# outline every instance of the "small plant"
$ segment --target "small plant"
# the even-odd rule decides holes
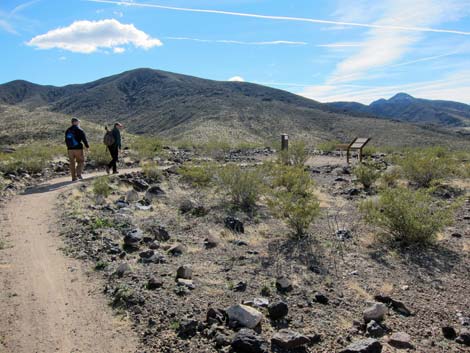
[[[437,201],[425,190],[412,190],[402,187],[383,190],[377,198],[366,200],[359,206],[364,215],[366,222],[376,226],[383,230],[388,237],[395,241],[407,244],[417,243],[424,244],[431,242],[436,239],[437,233],[452,223],[453,215],[453,209],[447,207],[442,203]]]
[[[309,227],[320,214],[320,205],[317,197],[310,193],[306,195],[300,195],[294,192],[290,192],[286,190],[280,190],[275,192],[273,198],[269,200],[269,205],[271,209],[279,218],[284,219],[290,228],[294,230],[294,235],[298,238],[306,235]]]
[[[375,182],[380,176],[380,171],[376,167],[366,163],[360,163],[354,167],[352,171],[355,176],[359,182],[363,185],[364,189],[369,190]]]
[[[225,140],[215,139],[210,139],[209,141],[204,144],[198,146],[198,149],[202,151],[205,155],[211,156],[213,158],[217,160],[219,160],[223,159],[226,153],[230,151],[231,147],[229,143]]]
[[[66,152],[63,147],[56,145],[52,145],[45,143],[33,143],[17,148],[12,154],[0,154],[0,172],[7,174],[11,173],[26,172],[32,174],[42,172],[54,158],[60,155],[64,155]]]
[[[124,284],[119,284],[114,291],[114,296],[113,301],[112,303],[114,307],[126,307],[128,303],[134,295],[134,291],[128,286]]]
[[[150,178],[148,179],[160,180],[162,177],[162,172],[159,168],[157,162],[153,161],[149,161],[142,163],[142,171],[145,177]]]
[[[95,230],[104,228],[108,228],[112,227],[112,224],[110,220],[106,218],[102,218],[98,217],[99,218],[94,219],[91,225],[92,229]]]
[[[455,161],[450,153],[445,149],[438,147],[423,149],[407,151],[403,158],[397,160],[397,162],[401,167],[405,176],[407,177],[409,181],[418,187],[423,188],[428,188],[434,183],[453,174],[455,170]]]
[[[241,166],[233,164],[229,164],[219,169],[217,176],[219,187],[227,192],[231,198],[233,204],[245,210],[252,210],[260,196],[263,189],[263,180],[260,168],[242,168]]]
[[[272,183],[274,188],[283,187],[289,192],[292,192],[299,195],[306,195],[313,186],[313,181],[308,172],[305,171],[303,167],[282,165],[277,164],[272,167],[270,171],[273,178]]]
[[[110,195],[112,189],[110,185],[109,184],[109,178],[107,177],[100,177],[96,179],[95,179],[92,185],[93,193],[98,196],[102,196],[107,197]]]
[[[180,322],[178,321],[172,321],[169,326],[170,329],[174,331],[178,331],[180,327]]]
[[[108,262],[101,260],[96,263],[95,268],[96,271],[100,271],[105,270],[108,266],[109,265]]]
[[[216,167],[211,163],[204,163],[197,165],[194,164],[190,165],[184,165],[179,169],[179,173],[182,181],[191,185],[195,187],[205,187],[209,186],[212,181],[214,177]]]
[[[332,152],[337,150],[337,146],[341,144],[342,143],[336,140],[334,141],[326,141],[321,143],[316,146],[316,149],[325,152]]]

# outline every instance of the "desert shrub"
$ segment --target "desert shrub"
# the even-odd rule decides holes
[[[409,181],[417,186],[426,188],[431,186],[434,183],[453,174],[455,170],[455,161],[446,149],[438,147],[424,149],[412,150],[407,151],[404,156],[396,161],[401,167],[405,176],[407,177]]]
[[[54,158],[60,155],[65,155],[66,151],[62,146],[56,145],[52,145],[45,143],[38,142],[18,147],[15,152],[8,154],[2,154],[0,157],[0,171],[6,174],[11,173],[16,173],[22,171],[32,174],[42,172]]]
[[[178,172],[181,176],[182,181],[196,187],[205,187],[209,186],[212,181],[214,177],[215,171],[215,166],[211,163],[203,163],[196,165],[197,164],[184,165],[180,167]]]
[[[287,164],[299,167],[304,166],[309,157],[306,143],[303,141],[298,141],[300,142],[291,143],[288,150],[281,151],[279,154],[279,162],[283,164]]]
[[[313,181],[308,172],[302,167],[283,165],[277,164],[272,167],[270,172],[272,176],[272,186],[275,188],[284,187],[288,192],[292,192],[300,195],[304,195],[309,192],[310,189],[313,185]]]
[[[226,153],[230,151],[231,147],[229,143],[225,140],[221,140],[212,138],[204,144],[200,144],[197,148],[199,150],[205,155],[207,155],[217,160],[223,159]]]
[[[273,213],[278,217],[285,220],[288,226],[293,230],[296,237],[304,236],[307,232],[309,227],[318,216],[320,212],[320,205],[318,199],[313,193],[314,183],[309,174],[304,169],[300,167],[280,165],[278,164],[273,167],[271,171],[273,178],[272,183],[273,191],[268,201],[268,205]]]
[[[392,166],[384,171],[380,176],[380,181],[383,186],[388,188],[391,187],[396,187],[400,178],[401,178],[402,174],[402,172],[400,168],[396,166]]]
[[[110,195],[112,189],[110,185],[109,184],[109,178],[105,176],[106,177],[101,177],[97,178],[93,181],[92,188],[94,194],[98,196],[102,196],[106,197]]]
[[[406,244],[419,243],[423,244],[431,242],[436,238],[438,232],[452,223],[453,216],[452,208],[447,207],[442,203],[437,201],[425,190],[420,189],[414,190],[400,187],[387,189],[381,192],[378,197],[361,202],[360,208],[367,222],[380,228],[393,240]]]
[[[273,196],[268,202],[270,208],[277,217],[284,219],[289,227],[293,230],[296,237],[303,237],[307,232],[309,227],[320,214],[320,205],[317,197],[313,193],[302,195],[300,195],[294,192],[290,192],[285,189],[274,192]]]
[[[151,159],[155,158],[158,155],[163,152],[163,144],[162,140],[156,137],[144,136],[138,136],[132,138],[129,142],[129,147],[133,155],[140,160]]]
[[[332,152],[337,150],[337,146],[342,143],[334,139],[334,141],[326,141],[318,144],[316,147],[317,150],[325,152]]]
[[[101,146],[97,146],[90,148],[89,154],[86,158],[91,162],[97,167],[101,167],[109,164],[110,160],[111,162],[111,157],[109,152],[105,145]]]
[[[380,176],[380,172],[377,168],[377,166],[367,163],[360,163],[355,166],[352,171],[353,175],[356,177],[358,182],[362,184],[365,189],[369,189]]]
[[[217,173],[217,181],[220,189],[226,191],[231,198],[233,204],[240,207],[245,210],[250,210],[254,207],[262,192],[263,188],[263,179],[261,169],[257,168],[244,168],[238,165],[233,164],[229,164],[220,168]]]
[[[159,170],[158,164],[157,162],[151,161],[147,161],[142,163],[141,162],[142,172],[145,177],[152,179],[158,179],[162,178],[162,172],[160,168]]]

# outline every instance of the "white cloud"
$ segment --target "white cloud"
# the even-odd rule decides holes
[[[119,11],[113,11],[113,14],[118,17],[122,18],[124,16],[123,12]]]
[[[204,39],[188,37],[166,37],[164,38],[169,40],[188,41],[192,41],[204,43],[216,43],[227,44],[250,45],[262,45],[260,46],[267,45],[307,45],[307,42],[299,41],[288,41],[284,40],[266,41],[253,41],[251,42],[234,40],[218,39],[217,40],[211,39]]]
[[[231,16],[254,18],[272,20],[296,22],[301,22],[321,24],[330,24],[348,27],[358,27],[384,29],[398,31],[427,32],[444,33],[464,35],[470,36],[470,32],[458,30],[424,27],[420,27],[413,24],[408,26],[391,23],[364,23],[341,21],[328,20],[309,18],[282,16],[278,16],[236,12],[207,9],[186,8],[180,7],[167,6],[129,1],[99,0],[86,0],[90,2],[102,3],[140,7],[145,8],[151,8],[198,13],[206,13]],[[419,2],[421,0],[414,0]]]
[[[149,49],[156,46],[161,46],[162,42],[159,39],[153,38],[144,32],[138,29],[132,24],[123,24],[114,19],[107,19],[98,21],[75,21],[70,26],[58,28],[41,35],[36,36],[30,40],[27,44],[42,49],[47,49],[58,48],[74,52],[83,53],[92,53],[101,48],[106,49],[117,49],[117,53],[122,52],[122,46],[131,44],[138,48]]]
[[[239,76],[234,76],[230,78],[229,77],[228,81],[235,82],[243,82],[246,80],[243,77]]]

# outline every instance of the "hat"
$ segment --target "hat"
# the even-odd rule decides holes
[[[119,122],[115,122],[114,124],[115,128],[116,126],[119,127],[125,127]]]
[[[81,121],[77,118],[75,117],[74,116],[71,120],[72,123],[79,122]]]

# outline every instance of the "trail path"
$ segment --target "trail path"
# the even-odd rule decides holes
[[[103,287],[98,278],[86,274],[92,271],[79,261],[66,257],[60,249],[63,244],[58,235],[58,227],[56,213],[57,196],[62,192],[76,183],[68,182],[69,178],[59,178],[14,197],[0,212],[0,239],[6,239],[6,247],[0,251],[0,353],[47,353],[51,352],[68,353],[135,353],[137,344],[137,339],[131,330],[129,322],[113,314],[102,292]],[[98,174],[87,175],[92,178]]]

